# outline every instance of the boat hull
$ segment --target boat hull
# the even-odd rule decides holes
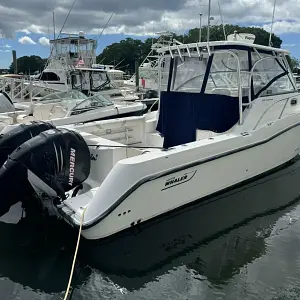
[[[180,167],[174,171],[170,170],[164,174],[150,178],[147,180],[143,179],[140,183],[126,192],[126,196],[112,207],[102,218],[97,220],[92,224],[85,226],[82,234],[85,238],[93,240],[107,237],[151,219],[192,203],[198,200],[203,200],[205,205],[206,197],[222,191],[260,175],[270,171],[291,161],[298,155],[300,143],[300,125],[295,123],[292,127],[283,131],[279,131],[271,138],[266,136],[267,140],[257,145],[246,144],[233,152],[222,155],[217,153],[208,157],[204,160]],[[253,136],[253,140],[258,139],[258,136]],[[118,182],[114,182],[115,186],[118,186]],[[258,134],[255,131],[253,135]]]

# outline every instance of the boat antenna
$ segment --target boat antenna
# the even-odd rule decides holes
[[[222,25],[223,29],[224,36],[224,40],[226,40],[226,33],[224,24],[223,19],[222,11],[221,10],[220,1],[218,0],[219,11]]]
[[[107,27],[114,14],[114,13],[113,11],[106,23],[99,35],[96,41],[97,43],[98,41],[102,35],[104,31]]]
[[[199,16],[199,44],[201,42],[202,30],[202,15],[204,14],[200,13]]]
[[[56,34],[55,29],[55,13],[53,10],[53,29],[54,41],[55,39]]]
[[[154,34],[155,36],[154,27],[154,21],[152,21],[152,47],[154,43]]]
[[[208,20],[207,35],[207,44],[209,44],[210,34],[210,22],[211,16],[210,18],[211,12],[211,0],[209,0],[208,7]]]
[[[55,20],[55,13],[53,10],[53,33],[54,41],[56,39],[56,35]]]
[[[272,46],[272,44],[271,40],[273,31],[273,26],[275,13],[276,1],[278,0],[274,0],[273,11],[272,20],[270,33],[269,38],[269,46]]]
[[[125,59],[126,58],[123,59],[118,63],[117,64],[115,67],[116,69]]]

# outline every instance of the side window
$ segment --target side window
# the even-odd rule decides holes
[[[291,82],[289,76],[285,74],[284,65],[281,59],[276,60],[272,58],[268,59],[263,59],[257,63],[253,73],[253,81],[254,95],[265,96],[274,95],[294,91],[294,88]]]
[[[205,91],[206,94],[217,94],[222,95],[233,96],[238,97],[238,63],[235,57],[227,52],[223,53],[215,53],[213,59]]]
[[[200,58],[198,57],[189,57],[185,56],[183,61],[183,63],[179,57],[176,57],[174,62],[173,79],[171,85],[171,90],[173,91],[195,93],[199,93],[201,89],[206,69],[208,61],[208,56]]]

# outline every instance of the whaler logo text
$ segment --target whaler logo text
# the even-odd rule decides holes
[[[195,171],[189,172],[184,174],[181,176],[177,177],[173,177],[167,180],[166,181],[163,189],[161,190],[165,190],[172,187],[186,182],[192,179],[194,176],[197,170]]]
[[[186,174],[181,177],[173,178],[167,181],[166,180],[165,187],[172,185],[176,183],[178,183],[182,181],[187,179],[187,175]]]
[[[75,149],[71,148],[70,156],[70,160],[69,175],[69,185],[72,186],[73,184],[74,179],[75,165]]]

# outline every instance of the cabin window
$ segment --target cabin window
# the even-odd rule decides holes
[[[52,72],[43,72],[40,77],[39,79],[43,81],[60,81],[60,77],[56,74]]]
[[[208,55],[200,59],[199,57],[183,57],[183,61],[178,57],[174,57],[173,74],[170,89],[172,91],[182,92],[199,93],[201,89],[208,60]],[[167,90],[168,79],[169,77],[170,59],[167,57],[164,63],[164,68],[162,69],[161,88],[163,90]]]
[[[105,82],[107,79],[106,73],[98,72],[94,72],[91,74],[93,81],[96,81]]]
[[[238,73],[238,64],[237,59],[228,52],[222,53],[215,53],[213,58],[211,67],[205,91],[206,94],[215,94],[231,96],[238,97],[238,82],[239,78]]]
[[[285,65],[280,57],[277,59],[261,59],[256,65],[253,71],[253,85],[254,93],[255,97],[274,95],[290,92],[295,90],[291,81],[288,75],[288,70],[286,70]]]

